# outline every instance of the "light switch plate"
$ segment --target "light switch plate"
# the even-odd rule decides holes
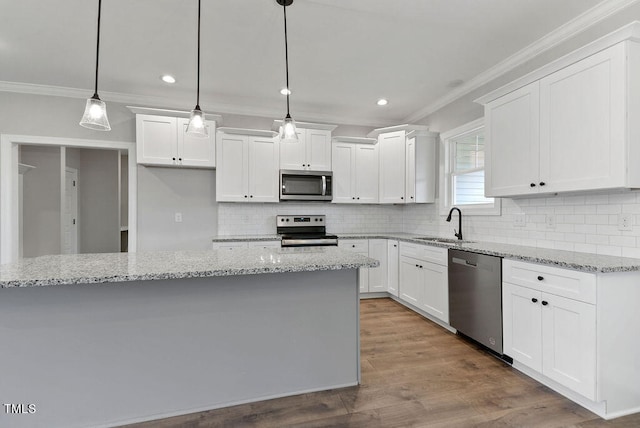
[[[514,215],[514,226],[517,227],[525,227],[526,223],[526,214],[524,213],[518,213]]]

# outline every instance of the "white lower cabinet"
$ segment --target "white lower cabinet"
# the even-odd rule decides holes
[[[399,242],[396,240],[387,240],[387,292],[393,296],[398,297],[399,271]]]
[[[584,289],[590,286],[584,282],[586,274],[565,269],[542,267],[536,272],[535,265],[505,260],[503,264],[503,309],[504,353],[520,363],[591,400],[596,400],[596,304],[573,299],[549,292],[559,286],[561,279],[565,285],[573,274],[575,287]],[[595,295],[595,274],[587,274],[586,283],[589,276],[593,279],[592,290],[584,295]],[[531,278],[535,283],[524,278],[520,273],[531,272]],[[534,284],[529,287],[515,284],[514,283]]]
[[[367,239],[363,239],[341,240],[339,238],[338,244],[339,248],[367,256],[369,255],[369,245]],[[359,268],[359,289],[360,293],[369,293],[369,272],[370,268]]]
[[[447,249],[424,245],[401,242],[399,254],[399,298],[445,323],[449,324],[449,312],[447,256]]]
[[[387,292],[388,268],[387,241],[386,239],[370,239],[368,243],[368,256],[379,261],[381,265],[375,268],[368,268],[369,272],[369,277],[368,292]]]

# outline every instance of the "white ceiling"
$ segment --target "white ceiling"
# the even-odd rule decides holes
[[[402,123],[455,90],[448,86],[453,80],[469,81],[599,3],[601,0],[296,0],[287,10],[288,19],[292,116],[297,119],[379,126]],[[190,109],[195,103],[197,0],[103,0],[99,92],[104,100],[123,100],[151,106]],[[278,118],[285,114],[285,99],[279,92],[284,86],[284,44],[282,10],[275,0],[202,0],[202,30],[201,105],[204,111],[223,113],[245,113]],[[97,0],[0,0],[0,81],[83,89],[89,97],[92,92],[94,71]],[[161,73],[173,74],[179,81],[171,87],[159,80]],[[390,99],[385,108],[375,105],[379,96]]]

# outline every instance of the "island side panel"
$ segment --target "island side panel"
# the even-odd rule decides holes
[[[3,370],[0,392],[3,403],[35,404],[35,414],[0,414],[0,426],[25,426],[68,427],[103,426],[152,419],[299,393],[356,385],[359,379],[359,350],[357,269],[269,274],[173,280],[0,289],[0,366]]]

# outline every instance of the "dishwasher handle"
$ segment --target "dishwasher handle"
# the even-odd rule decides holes
[[[477,264],[472,262],[471,261],[455,257],[452,257],[452,261],[453,263],[460,264],[464,266],[476,268],[477,266]]]

